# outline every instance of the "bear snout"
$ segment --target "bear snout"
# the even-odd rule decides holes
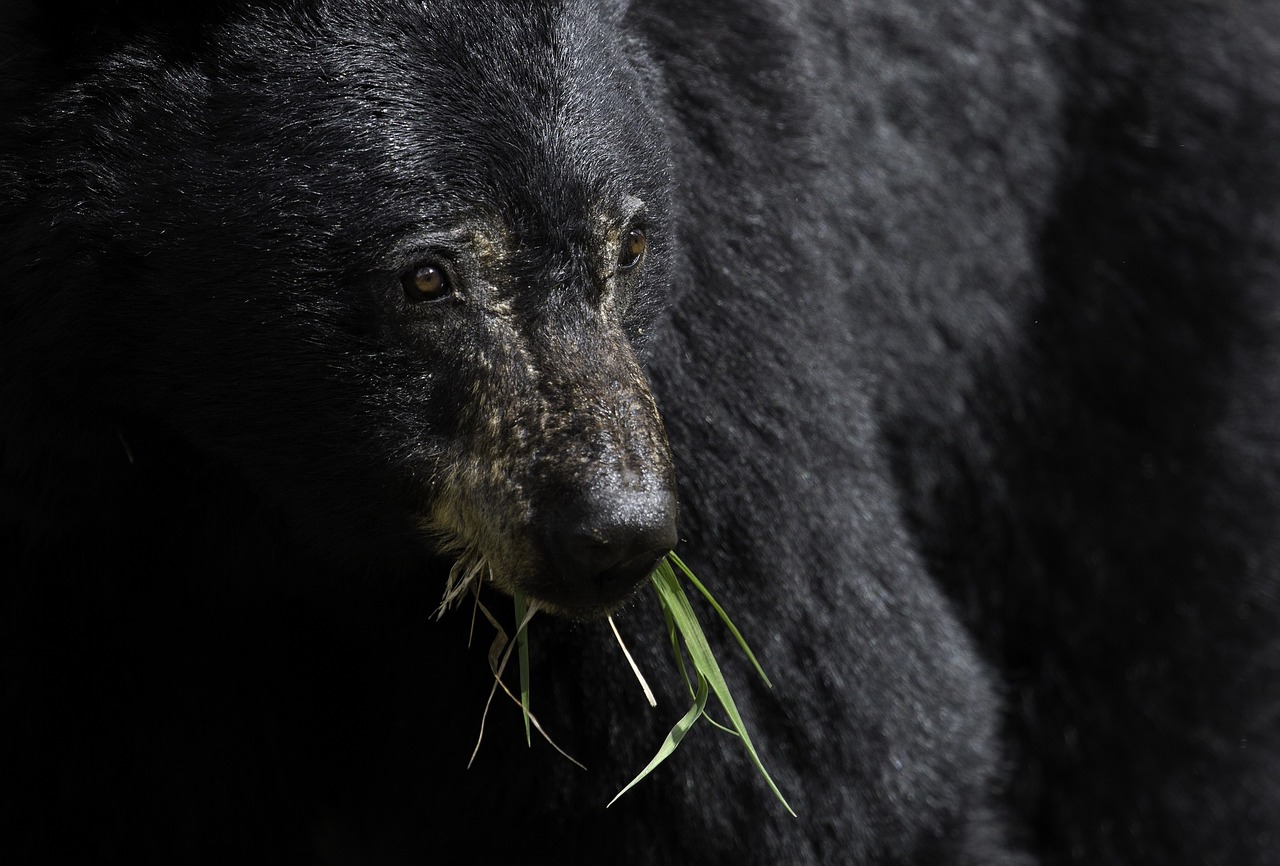
[[[607,610],[623,600],[651,572],[663,555],[677,543],[677,502],[674,493],[665,487],[639,490],[625,489],[609,482],[595,483],[579,500],[574,509],[562,515],[548,528],[547,541],[554,568],[554,581],[538,592],[554,605],[575,610]]]

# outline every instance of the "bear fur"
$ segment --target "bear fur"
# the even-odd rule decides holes
[[[852,0],[793,3],[776,0],[230,0],[193,7],[124,0],[0,5],[0,719],[0,859],[7,863],[248,863],[1133,864],[1280,864],[1280,4],[1194,0]],[[712,616],[703,618],[762,758],[798,815],[785,814],[731,737],[697,726],[673,758],[606,810],[689,703],[648,590],[626,596],[677,516],[681,555],[721,599],[776,685],[756,682]],[[492,678],[469,606],[432,617],[459,572],[484,574],[479,599],[501,617],[518,590],[548,609],[531,623],[533,712],[585,772],[536,739],[527,747],[518,710],[498,699],[470,767]],[[645,537],[620,566],[585,566],[573,534],[602,516]],[[651,711],[600,614],[610,610],[660,700]],[[413,293],[422,267],[444,270],[450,290],[439,299]],[[637,264],[624,251],[638,229],[646,242]]]

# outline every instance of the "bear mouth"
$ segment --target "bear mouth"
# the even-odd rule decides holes
[[[674,487],[666,478],[641,482],[616,474],[600,473],[588,484],[553,486],[529,497],[528,505],[513,514],[493,513],[475,507],[437,510],[434,522],[422,521],[435,537],[443,554],[452,554],[455,562],[445,591],[445,607],[470,587],[486,584],[508,595],[524,595],[544,610],[574,619],[602,619],[629,599],[677,542],[678,505]]]
[[[552,539],[533,544],[530,538],[510,539],[505,549],[483,548],[477,545],[458,545],[439,610],[450,608],[465,595],[477,593],[486,585],[508,596],[522,595],[548,613],[582,621],[604,619],[630,599],[677,542],[674,516],[642,531],[615,533],[611,538],[598,531],[584,537],[580,533],[554,534]]]
[[[527,582],[523,591],[531,598],[537,600],[542,609],[576,620],[603,619],[630,599],[662,560],[672,546],[648,550],[625,559],[585,579],[578,577],[567,581],[559,571],[552,571],[548,577]]]
[[[455,555],[438,613],[443,613],[466,596],[479,593],[486,586],[508,596],[522,595],[541,611],[576,621],[603,620],[629,601],[675,545],[674,527],[668,537],[662,537],[661,542],[637,553],[633,551],[598,568],[584,568],[580,560],[565,561],[562,557],[522,545],[526,555],[490,557],[470,547]]]

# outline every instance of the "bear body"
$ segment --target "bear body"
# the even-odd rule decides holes
[[[0,713],[0,859],[7,863],[185,863],[1222,864],[1280,863],[1280,80],[1280,7],[1268,2],[812,2],[263,0],[176,11],[151,3],[5,5],[0,118]],[[659,610],[640,583],[678,528],[679,551],[731,613],[776,685],[757,683],[711,616],[703,618],[762,758],[797,814],[787,816],[731,737],[697,726],[668,762],[606,809],[688,706]],[[521,730],[520,713],[499,696],[479,730],[492,679],[469,600],[433,618],[447,588],[471,576],[486,608],[503,617],[516,591],[544,608],[530,626],[533,713],[585,771]],[[660,700],[650,710],[602,616],[610,611]]]

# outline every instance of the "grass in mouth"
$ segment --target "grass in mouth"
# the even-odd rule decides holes
[[[777,799],[793,817],[795,813],[761,762],[683,585],[686,580],[712,606],[766,685],[773,687],[761,665],[736,626],[710,592],[674,552],[669,552],[648,577],[664,615],[674,660],[692,698],[692,705],[673,727],[650,762],[610,801],[609,806],[650,774],[673,753],[699,718],[740,739],[749,757]],[[516,633],[513,643],[499,623],[479,601],[476,586],[476,605],[498,632],[488,654],[495,681],[481,721],[481,731],[472,760],[479,748],[490,704],[499,687],[521,707],[527,742],[531,743],[531,731],[535,728],[554,748],[574,763],[583,766],[552,741],[530,709],[528,624],[538,609],[536,602],[530,602],[520,593],[515,594]],[[651,706],[656,706],[656,700],[610,617],[609,623]],[[501,678],[513,649],[517,652],[520,696],[516,697]],[[727,725],[714,721],[705,709],[713,694],[728,720]]]
[[[610,801],[610,805],[648,775],[676,749],[687,732],[700,717],[740,739],[751,760],[775,796],[792,816],[796,815],[759,758],[716,660],[681,582],[681,576],[689,581],[716,611],[764,682],[771,688],[772,684],[740,632],[708,590],[674,552],[669,552],[649,577],[663,611],[675,661],[693,698],[693,704],[672,729],[649,764]],[[705,711],[710,693],[714,694],[729,721],[728,727],[715,722]],[[686,651],[696,678],[691,679],[684,659]]]

